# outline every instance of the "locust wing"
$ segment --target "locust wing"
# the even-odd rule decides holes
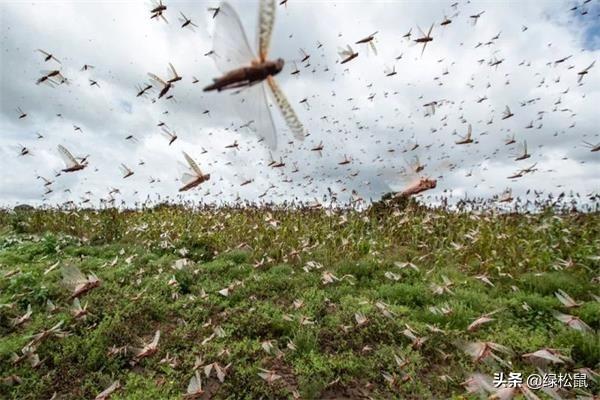
[[[78,163],[74,157],[72,155],[64,146],[60,145],[57,146],[60,155],[63,160],[68,168],[72,167],[77,165]]]
[[[250,65],[256,58],[251,49],[244,29],[238,15],[232,6],[225,2],[220,4],[220,11],[215,18],[215,29],[213,35],[213,53],[212,57],[216,66],[222,73],[226,73],[234,69]]]
[[[296,139],[303,140],[305,136],[304,128],[298,117],[274,78],[270,76],[268,78],[268,83],[275,100],[282,113],[287,125]]]
[[[270,149],[275,150],[277,147],[277,139],[276,130],[268,101],[264,81],[252,86],[244,88],[232,96],[233,103],[233,107],[241,122],[244,121],[254,120],[254,124],[248,128],[251,130],[265,142]]]
[[[156,75],[152,73],[148,73],[148,76],[153,80],[158,83],[159,83],[164,86],[168,85],[167,84],[166,82]]]
[[[416,184],[423,179],[430,180],[434,180],[443,179],[443,175],[451,170],[452,165],[446,161],[434,163],[434,165],[428,165],[431,163],[422,163],[417,156],[412,160],[404,160],[403,165],[398,165],[394,172],[384,170],[382,174],[389,190],[396,192],[401,192]]]
[[[588,71],[594,66],[596,61],[595,60],[584,70]]]
[[[259,12],[258,37],[258,45],[260,61],[266,61],[269,51],[272,33],[275,20],[276,4],[275,0],[261,0]]]
[[[255,115],[257,118],[256,131],[257,135],[264,139],[265,143],[274,151],[277,147],[277,134],[267,97],[266,88],[265,84],[262,83],[251,90],[254,94],[252,102],[254,105]]]
[[[110,395],[114,392],[121,387],[120,382],[121,381],[117,380],[112,383],[109,387],[97,395],[94,400],[105,400],[109,399]]]
[[[120,169],[124,178],[125,177],[129,174],[134,172],[124,164],[123,163],[120,165]]]
[[[171,139],[173,139],[174,135],[174,134],[169,131],[165,128],[163,127],[161,131],[161,134],[166,138],[170,140]]]
[[[177,72],[172,64],[172,63],[169,62],[169,66],[171,71],[173,75],[173,77],[178,77],[179,75],[178,76]]]
[[[77,267],[70,265],[64,265],[61,270],[63,278],[63,283],[68,289],[74,290],[78,286],[87,282],[87,278]]]
[[[182,174],[181,181],[183,185],[187,185],[194,181],[198,179],[198,176],[195,176],[189,173],[186,172]]]
[[[197,176],[201,176],[203,175],[198,165],[197,164],[187,153],[183,152],[183,154],[189,166],[197,175]]]
[[[153,340],[149,345],[150,347],[155,348],[159,345],[158,344],[160,337],[161,333],[160,330],[157,330],[155,333]]]
[[[377,49],[372,40],[371,42],[370,40],[369,45],[369,46],[373,52],[376,57],[378,54]]]
[[[201,377],[198,371],[196,370],[193,377],[190,380],[187,389],[187,394],[190,395],[201,394],[202,392],[202,382]]]
[[[338,47],[338,52],[339,56],[343,59],[347,57],[348,57],[354,53],[350,45],[347,45],[347,48]]]

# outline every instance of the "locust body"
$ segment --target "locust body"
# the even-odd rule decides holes
[[[284,59],[278,59],[275,61],[267,61],[258,63],[254,63],[250,66],[232,70],[219,78],[215,78],[213,84],[207,86],[202,90],[207,91],[215,90],[219,91],[253,85],[262,82],[270,76],[275,76],[283,69],[284,63]]]

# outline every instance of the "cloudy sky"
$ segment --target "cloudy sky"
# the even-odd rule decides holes
[[[88,199],[95,205],[117,188],[116,201],[132,204],[148,197],[206,201],[263,200],[319,199],[331,189],[344,202],[354,190],[359,197],[376,199],[389,190],[399,190],[419,177],[413,170],[417,160],[426,168],[419,174],[439,179],[437,188],[423,195],[481,196],[490,197],[510,188],[516,196],[529,189],[557,193],[570,190],[586,195],[600,191],[600,152],[593,152],[582,142],[600,143],[600,61],[578,82],[578,73],[600,58],[600,2],[534,1],[459,1],[456,7],[452,1],[290,1],[278,7],[269,58],[284,58],[286,66],[276,78],[309,135],[302,141],[295,140],[276,106],[269,107],[277,128],[278,148],[270,153],[256,129],[268,113],[259,113],[260,91],[255,88],[238,93],[204,93],[201,89],[221,74],[213,59],[229,55],[205,55],[212,49],[215,24],[230,23],[230,17],[218,16],[215,20],[206,8],[219,6],[217,2],[165,1],[167,22],[150,18],[151,4],[143,1],[43,1],[0,1],[0,205],[76,202]],[[211,178],[197,189],[179,195],[180,177],[186,169],[182,151],[191,155]],[[159,87],[138,98],[136,86],[150,83],[149,71],[166,80],[169,61],[183,78],[163,98],[157,99]],[[258,2],[233,2],[255,53],[258,12]],[[56,176],[65,166],[56,147],[61,143],[77,157],[89,156],[87,169]],[[35,84],[46,72],[59,68],[69,84]],[[337,50],[350,44],[360,56],[342,66]],[[433,24],[432,39],[421,57],[422,45],[413,42]],[[179,137],[171,146],[158,125],[161,121]],[[375,32],[376,53],[357,41]],[[535,163],[535,171],[515,180],[506,178]],[[474,144],[456,145],[471,125]],[[181,27],[181,12],[198,26],[193,30]],[[124,180],[119,165],[123,162],[135,173]],[[517,162],[525,141],[531,157]],[[52,54],[61,62],[46,61],[37,48]],[[281,169],[269,166],[271,159],[286,163]],[[502,120],[507,105],[515,116]],[[49,194],[40,175],[51,182]],[[323,142],[322,154],[311,150]],[[426,104],[436,101],[435,114]],[[301,49],[311,57],[303,63]],[[441,27],[445,16],[453,22]],[[232,58],[238,44],[230,44]],[[475,24],[471,16],[482,13]],[[516,143],[504,144],[513,135]],[[95,68],[81,70],[85,63]]]

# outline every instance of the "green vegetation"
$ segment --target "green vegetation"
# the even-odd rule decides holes
[[[571,361],[548,368],[554,373],[600,367],[600,296],[600,214],[534,214],[453,213],[410,205],[405,209],[373,208],[364,212],[348,211],[216,208],[196,210],[165,206],[141,211],[44,210],[0,212],[0,399],[48,399],[55,393],[63,399],[92,399],[118,378],[121,386],[110,399],[180,399],[185,392],[195,364],[199,363],[206,398],[320,398],[479,398],[460,385],[474,372],[536,372],[536,367],[521,355],[545,348],[556,349]],[[70,264],[86,275],[94,273],[102,283],[79,298],[87,309],[86,318],[76,318],[72,312],[71,292],[62,282],[61,268]],[[509,347],[511,354],[496,353],[513,367],[475,360],[463,350],[466,343],[487,341]],[[37,344],[38,365],[33,368],[28,358],[16,363],[11,360],[35,335],[60,323],[66,337],[51,336]],[[159,329],[161,334],[157,352],[136,362],[129,346],[144,347]],[[554,317],[554,311],[579,317],[592,331],[577,331]],[[554,294],[561,289],[582,305],[567,309]],[[207,379],[203,367],[215,362],[226,372],[222,383],[213,371]],[[469,333],[466,328],[479,317],[495,311],[491,320]],[[270,383],[258,374],[269,370],[279,378]],[[24,315],[30,304],[32,312],[27,320],[15,326],[15,319]],[[599,392],[599,385],[590,381],[589,393]],[[418,345],[408,334],[427,339]],[[49,300],[58,308],[51,312],[46,308]],[[17,376],[21,383],[9,385]]]

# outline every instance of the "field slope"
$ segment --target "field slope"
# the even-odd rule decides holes
[[[324,210],[207,209],[193,211],[173,206],[141,211],[26,211],[0,214],[0,398],[13,399],[85,399],[92,399],[118,379],[120,386],[110,399],[182,399],[196,366],[202,378],[203,398],[413,398],[479,398],[477,394],[468,394],[463,383],[472,373],[521,372],[525,375],[538,371],[531,358],[522,355],[546,348],[556,349],[564,360],[546,368],[553,373],[598,370],[600,359],[600,283],[600,216],[596,214],[558,214],[513,215],[457,213],[421,208],[328,212]],[[70,289],[63,281],[64,271],[73,267],[99,278],[101,284],[78,298],[86,313],[76,316]],[[494,352],[498,359],[469,355],[469,343],[493,342],[509,349]],[[21,352],[35,335],[63,321],[55,334],[48,334],[30,349],[40,360]],[[137,358],[135,349],[150,343],[156,331],[161,331],[156,353]],[[576,329],[557,319],[556,312],[577,316],[588,328]],[[568,309],[555,294],[561,290],[580,304]],[[473,322],[489,313],[491,320],[468,329]],[[599,386],[590,379],[587,393],[598,393]]]

